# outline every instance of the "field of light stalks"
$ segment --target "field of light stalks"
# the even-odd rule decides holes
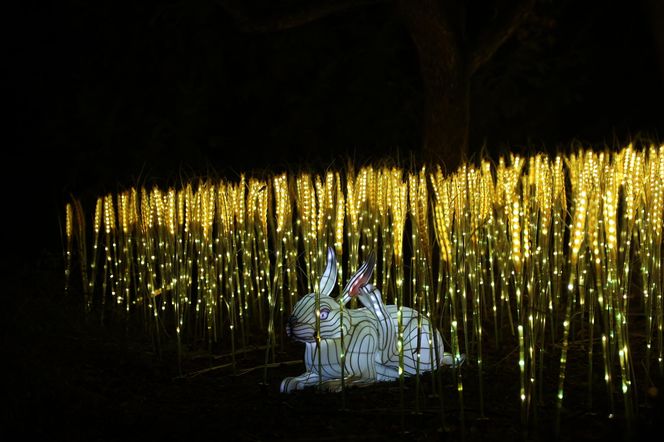
[[[637,410],[636,392],[648,384],[651,372],[664,370],[664,334],[662,244],[664,209],[664,146],[636,149],[630,146],[618,151],[579,150],[567,156],[517,156],[465,166],[447,175],[437,168],[410,170],[394,167],[347,167],[320,175],[303,172],[258,177],[242,176],[236,181],[210,179],[184,183],[179,188],[129,188],[116,194],[99,195],[94,207],[84,207],[75,195],[66,206],[66,291],[82,294],[81,303],[90,315],[139,325],[147,331],[157,347],[175,341],[179,350],[193,343],[229,349],[233,357],[248,346],[265,345],[267,362],[274,362],[277,348],[284,343],[284,321],[298,298],[314,290],[323,267],[328,244],[337,252],[340,289],[372,249],[377,253],[377,267],[373,277],[386,302],[411,307],[430,317],[445,337],[447,351],[466,355],[478,377],[454,376],[458,397],[463,404],[463,383],[477,383],[483,396],[483,354],[505,342],[517,347],[519,396],[523,422],[527,422],[539,402],[555,403],[560,410],[567,393],[566,374],[571,340],[583,339],[589,379],[599,372],[604,378],[608,408],[630,418]],[[553,374],[559,383],[556,391],[542,389],[542,377]],[[544,352],[554,352],[557,364],[544,366]],[[642,337],[637,350],[631,338],[633,332]]]

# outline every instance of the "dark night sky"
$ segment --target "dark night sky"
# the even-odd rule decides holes
[[[230,17],[212,0],[123,2],[102,0],[91,2],[66,0],[59,2],[18,2],[8,14],[9,67],[15,138],[10,148],[20,156],[6,163],[26,190],[34,188],[44,206],[59,208],[66,193],[89,196],[142,182],[176,183],[180,178],[211,174],[233,177],[239,170],[277,170],[340,165],[348,154],[359,164],[392,155],[407,160],[420,144],[423,100],[416,55],[406,31],[389,6],[381,4],[349,10],[290,31],[268,34],[239,33]],[[652,0],[586,1],[540,1],[532,17],[473,79],[471,134],[471,149],[476,153],[483,145],[490,154],[507,151],[554,150],[577,139],[599,145],[642,133],[658,136],[664,134],[664,61],[653,30],[664,18],[647,8]]]

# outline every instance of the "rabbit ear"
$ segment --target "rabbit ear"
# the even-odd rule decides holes
[[[334,249],[332,247],[328,247],[327,254],[327,261],[326,268],[319,282],[319,292],[321,296],[329,296],[333,289],[336,282],[337,273],[336,260]]]
[[[356,296],[359,292],[360,288],[368,283],[371,278],[375,264],[375,253],[372,251],[367,259],[356,273],[351,278],[344,289],[343,294],[347,293],[352,297]]]

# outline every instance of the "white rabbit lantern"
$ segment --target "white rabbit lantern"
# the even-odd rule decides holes
[[[398,324],[397,319],[398,309],[397,305],[384,305],[379,290],[369,282],[375,263],[375,257],[373,253],[348,282],[338,300],[329,296],[335,286],[337,271],[334,250],[328,247],[326,268],[319,282],[320,330],[320,362],[317,354],[316,335],[316,293],[310,293],[297,302],[286,326],[286,332],[292,338],[305,344],[304,360],[306,372],[298,376],[285,378],[280,385],[281,392],[289,392],[322,383],[326,389],[339,392],[341,385],[341,353],[345,353],[344,368],[346,386],[368,385],[380,381],[391,381],[399,379],[399,353],[397,347]],[[418,312],[408,307],[402,307],[403,338],[403,370],[406,375],[418,374],[418,352],[419,356],[419,374],[444,365],[451,365],[455,362],[452,354],[444,352],[442,337],[426,317],[421,318],[421,327],[418,331]],[[357,297],[364,307],[355,309],[344,309],[342,321],[341,308],[353,297]],[[342,329],[344,338],[343,350],[341,344],[341,335]],[[436,352],[433,347],[435,343],[438,348]],[[455,363],[462,363],[462,358]]]

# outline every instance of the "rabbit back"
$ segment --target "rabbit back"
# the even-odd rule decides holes
[[[443,341],[442,336],[438,330],[432,327],[428,318],[422,317],[421,327],[418,327],[418,320],[419,314],[416,310],[403,306],[402,311],[404,370],[407,374],[413,375],[434,369],[446,364]],[[393,323],[398,327],[398,307],[395,305],[386,305],[387,310]],[[419,368],[418,365],[418,348],[419,350]]]

